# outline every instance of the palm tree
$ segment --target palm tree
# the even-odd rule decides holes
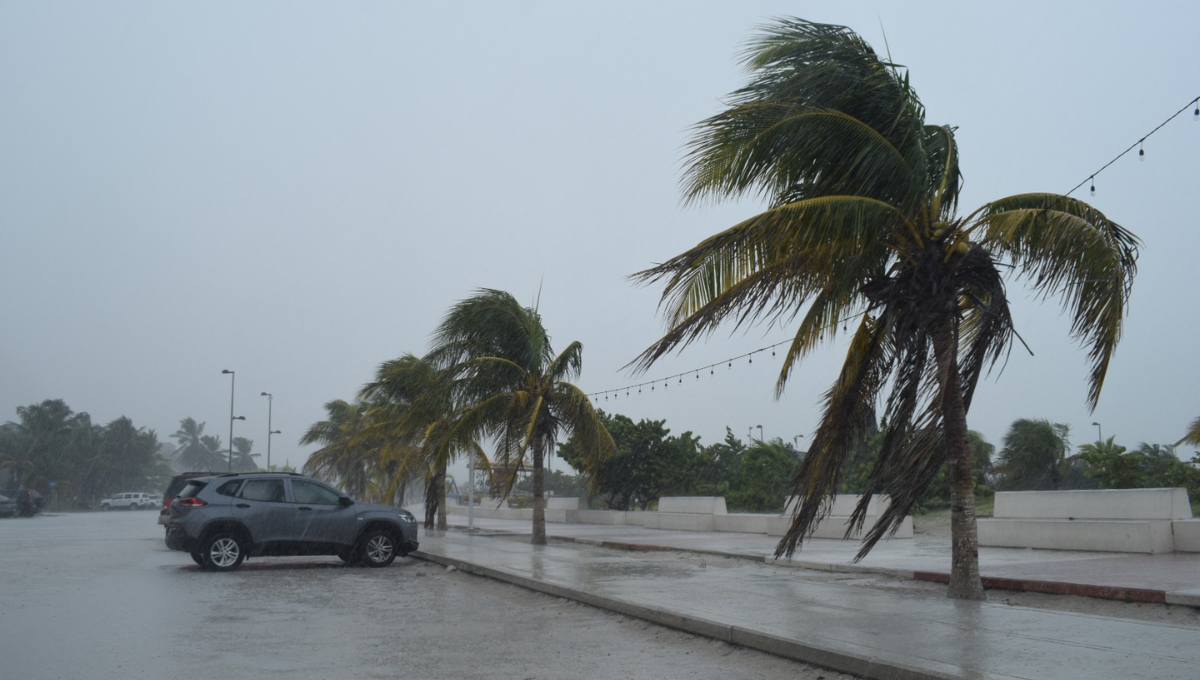
[[[260,454],[252,452],[253,446],[253,440],[243,437],[235,437],[233,440],[233,447],[231,467],[234,472],[250,472],[257,471],[258,467],[253,458],[262,456]]]
[[[951,464],[953,548],[950,597],[982,599],[966,417],[979,376],[1009,351],[1014,334],[1001,270],[1024,276],[1039,295],[1059,297],[1073,318],[1072,335],[1090,347],[1091,376],[1087,402],[1094,409],[1122,325],[1136,261],[1138,239],[1084,202],[1055,194],[1023,194],[988,203],[964,217],[956,212],[961,180],[953,126],[925,124],[925,111],[901,66],[880,58],[865,41],[847,28],[784,18],[765,28],[745,53],[750,82],[732,94],[728,109],[696,125],[686,161],[684,195],[689,202],[757,194],[768,200],[768,209],[635,276],[640,282],[666,281],[662,301],[669,331],[634,362],[641,368],[713,331],[724,321],[741,324],[800,322],[775,386],[778,396],[798,361],[842,330],[853,330],[843,370],[827,393],[824,414],[790,490],[802,499],[776,554],[790,556],[828,512],[843,461],[872,418],[881,389],[891,388],[884,405],[888,429],[853,524],[862,526],[870,493],[891,493],[892,505],[865,537],[858,559],[898,525],[946,460]]]
[[[504,493],[511,489],[528,453],[532,458],[534,508],[532,543],[545,545],[545,484],[544,461],[562,431],[576,437],[585,471],[593,472],[600,461],[615,452],[614,443],[585,393],[569,381],[579,374],[582,364],[582,345],[576,340],[556,356],[538,310],[522,306],[507,292],[484,289],[453,306],[434,334],[434,348],[427,359],[448,373],[451,393],[459,408],[455,418],[443,436],[448,440],[477,440],[494,437],[498,445],[492,466],[509,471]]]
[[[205,423],[197,423],[192,417],[181,419],[180,428],[170,437],[176,440],[179,448],[177,453],[180,464],[187,470],[202,471],[208,471],[219,470],[225,466],[225,462],[219,452],[219,448],[215,451],[204,443],[209,436],[204,434]]]
[[[366,413],[368,406],[362,402],[349,403],[343,400],[334,400],[324,404],[329,416],[327,420],[313,423],[300,440],[301,445],[322,444],[321,448],[311,454],[303,467],[304,472],[345,488],[357,498],[364,498],[371,481],[373,463],[378,447],[376,442],[356,437],[367,425]]]
[[[371,426],[363,433],[380,439],[380,463],[391,480],[391,488],[397,488],[420,474],[426,482],[426,528],[447,530],[446,487],[446,470],[450,461],[463,454],[472,457],[477,468],[490,471],[489,462],[477,441],[466,432],[452,427],[457,414],[450,388],[449,374],[438,369],[433,363],[409,353],[380,365],[374,381],[365,385],[359,397],[376,404],[371,413]]]
[[[1003,440],[1003,446],[999,455],[999,466],[1004,475],[1000,487],[1009,490],[1056,490],[1061,488],[1067,462],[1067,452],[1070,448],[1068,425],[1052,423],[1044,419],[1019,419],[1013,422]]]
[[[1181,444],[1187,444],[1195,446],[1200,446],[1200,417],[1198,417],[1190,424],[1187,432],[1182,439],[1175,443],[1175,447]]]

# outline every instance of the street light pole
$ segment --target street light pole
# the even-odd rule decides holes
[[[763,427],[761,424],[756,426],[759,429],[760,433],[759,440],[760,442],[764,440],[763,437]]]
[[[270,472],[271,442],[271,435],[275,433],[272,429],[272,427],[273,394],[263,391],[260,396],[267,396],[269,405],[268,416],[268,440],[267,463],[266,470]]]
[[[231,400],[230,413],[229,440],[228,444],[229,448],[228,463],[228,472],[232,472],[233,436],[234,404],[235,372],[231,370],[225,369],[221,373],[231,375]]]
[[[1099,442],[1103,442],[1102,430],[1101,425],[1099,422],[1093,422],[1092,425],[1096,426],[1098,428],[1098,432]]]

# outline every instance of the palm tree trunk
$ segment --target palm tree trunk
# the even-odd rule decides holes
[[[433,474],[427,482],[425,493],[425,515],[424,528],[431,530],[435,528],[435,519],[439,502],[437,490],[440,487],[444,488],[444,473],[439,470]]]
[[[534,443],[533,450],[533,512],[532,545],[547,545],[545,519],[545,508],[544,489],[545,485],[543,439],[537,436]]]
[[[986,600],[979,571],[977,528],[975,510],[974,485],[965,410],[956,355],[957,329],[950,323],[934,338],[935,352],[941,370],[943,423],[945,443],[949,450],[951,506],[952,565],[947,596],[955,599]]]
[[[437,495],[437,506],[438,510],[437,517],[437,529],[445,532],[448,528],[446,500],[446,476],[447,472],[446,464],[443,462],[440,467],[438,474],[440,481],[436,489]]]

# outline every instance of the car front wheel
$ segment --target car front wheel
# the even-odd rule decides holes
[[[392,533],[381,529],[375,529],[367,532],[359,543],[359,558],[362,564],[369,567],[376,568],[386,567],[394,561],[397,551],[397,542]]]
[[[233,533],[219,532],[214,534],[204,541],[199,551],[202,561],[201,566],[206,569],[214,571],[232,571],[240,565],[246,556],[242,539]]]

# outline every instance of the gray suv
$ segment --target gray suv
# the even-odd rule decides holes
[[[196,563],[206,570],[227,571],[235,569],[249,556],[336,555],[348,564],[382,567],[418,548],[416,520],[410,512],[396,507],[358,502],[313,478],[294,473],[234,473],[191,479],[171,504],[166,534],[167,548],[188,552]]]

